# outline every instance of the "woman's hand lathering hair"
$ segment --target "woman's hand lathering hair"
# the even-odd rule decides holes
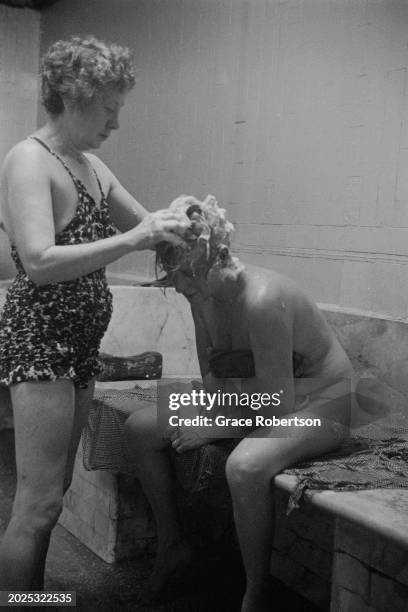
[[[216,263],[228,266],[230,250],[230,235],[234,229],[232,223],[226,220],[226,210],[219,207],[217,201],[214,196],[209,195],[201,202],[193,196],[181,196],[172,202],[169,209],[175,211],[183,211],[191,220],[191,225],[185,236],[187,248],[178,248],[162,241],[157,247],[157,266],[169,274],[181,269],[187,270],[194,276],[200,275],[206,276],[211,267]]]

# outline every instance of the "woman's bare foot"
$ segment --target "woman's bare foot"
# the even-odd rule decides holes
[[[171,582],[175,582],[182,577],[187,570],[190,569],[195,557],[194,551],[190,544],[184,541],[180,541],[163,548],[158,552],[153,570],[149,580],[143,589],[141,595],[141,600],[146,603],[151,602],[159,598],[163,591]]]

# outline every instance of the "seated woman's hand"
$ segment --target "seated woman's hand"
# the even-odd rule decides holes
[[[208,437],[203,431],[203,427],[194,427],[192,426],[188,427],[183,425],[176,428],[173,432],[170,438],[173,449],[178,453],[182,453],[186,451],[198,448],[211,442],[212,438]]]

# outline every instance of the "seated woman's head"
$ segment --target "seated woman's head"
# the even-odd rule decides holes
[[[165,242],[160,243],[156,248],[157,256],[157,266],[167,273],[171,283],[179,274],[196,279],[206,279],[210,273],[218,270],[235,267],[235,258],[231,257],[230,244],[230,238],[234,228],[231,222],[226,219],[226,210],[219,207],[215,198],[209,194],[204,201],[200,201],[193,197],[182,196],[173,201],[169,208],[171,210],[185,213],[191,220],[191,228],[185,237],[188,247],[184,248]]]

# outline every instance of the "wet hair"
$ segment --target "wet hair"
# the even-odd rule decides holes
[[[82,107],[87,105],[99,93],[111,86],[115,87],[121,92],[129,91],[133,87],[135,82],[134,67],[129,49],[120,46],[116,44],[107,44],[92,36],[84,38],[74,36],[67,40],[60,40],[54,43],[43,56],[41,64],[41,95],[42,103],[49,114],[58,115],[64,111],[64,105],[63,98],[67,99],[75,106]]]
[[[234,229],[232,223],[227,220],[225,209],[219,207],[216,199],[209,195],[202,203],[194,198],[188,198],[181,196],[170,205],[170,210],[186,213],[191,220],[191,227],[185,238],[188,245],[188,249],[165,242],[159,243],[156,248],[156,269],[160,269],[170,274],[179,270],[188,271],[194,276],[201,275],[205,277],[213,266],[226,267],[232,264],[230,252],[230,236]]]

